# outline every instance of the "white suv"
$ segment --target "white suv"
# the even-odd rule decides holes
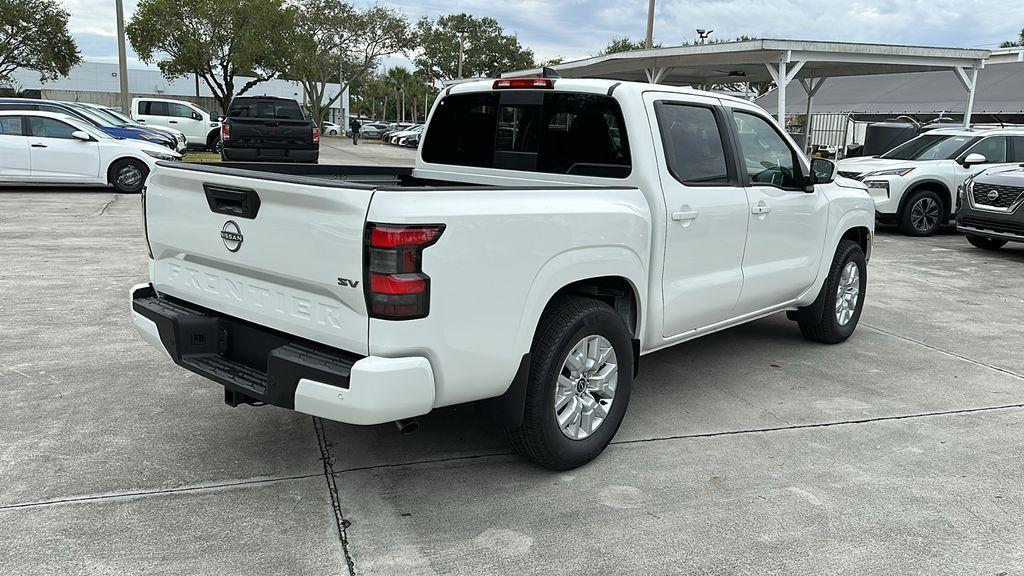
[[[219,138],[221,124],[218,117],[186,101],[145,97],[133,98],[131,109],[131,117],[141,124],[163,126],[178,130],[185,134],[188,147],[214,149]]]
[[[1024,128],[976,129],[956,129],[946,128],[929,131],[879,156],[846,159],[838,163],[839,175],[863,181],[875,201],[876,216],[880,222],[897,223],[903,233],[915,236],[929,236],[955,215],[957,190],[968,177],[995,166],[1024,162]]]

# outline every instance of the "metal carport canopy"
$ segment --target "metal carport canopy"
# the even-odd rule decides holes
[[[964,124],[969,125],[977,74],[990,54],[989,50],[818,41],[757,39],[733,42],[660,48],[609,54],[551,66],[561,77],[584,78],[601,78],[666,84],[699,86],[713,84],[774,81],[783,88],[794,80],[798,80],[808,94],[808,115],[812,106],[813,96],[828,77],[952,70],[966,91],[967,104]],[[504,73],[503,77],[540,76],[541,68]],[[786,90],[781,88],[778,92],[780,123],[784,123]]]

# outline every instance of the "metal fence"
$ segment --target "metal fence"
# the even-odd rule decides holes
[[[810,145],[815,146],[835,147],[842,150],[849,142],[850,132],[852,123],[848,114],[811,114]]]

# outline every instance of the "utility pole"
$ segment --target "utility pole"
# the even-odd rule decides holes
[[[649,0],[648,18],[647,23],[645,45],[645,49],[651,49],[653,45],[654,16],[655,6],[655,0]]]
[[[465,36],[468,31],[468,27],[463,26],[458,29],[459,43],[458,77],[461,81],[463,78],[464,50]]]
[[[120,84],[120,96],[122,111],[125,114],[130,114],[130,103],[127,72],[125,31],[124,20],[123,0],[115,0],[116,4],[116,14],[118,41],[119,71],[118,72]]]

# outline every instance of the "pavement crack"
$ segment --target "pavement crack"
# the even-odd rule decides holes
[[[45,500],[0,505],[0,511],[42,507],[98,501],[112,501],[173,494],[211,491],[305,479],[314,478],[320,474],[306,474],[302,475],[263,478],[185,486],[163,489],[143,490],[96,494],[92,494]]]
[[[121,195],[118,193],[114,193],[114,197],[109,201],[104,204],[97,213],[93,214],[93,216],[101,216],[105,215],[107,209],[113,204],[119,200]]]
[[[644,444],[644,443],[697,438],[711,438],[747,434],[752,434],[842,426],[915,419],[940,416],[961,415],[1024,408],[1024,403],[1013,404],[985,407],[949,410],[890,416],[884,416],[828,422],[797,424],[788,426],[744,429],[715,432],[672,435],[629,440],[612,441],[610,445]]]
[[[1024,381],[1024,375],[1005,368],[1000,367],[931,345],[919,340],[861,322],[860,325],[880,333],[906,341],[923,347],[928,349],[969,363],[1002,373]]]
[[[324,470],[323,474],[326,480],[339,536],[347,566],[349,575],[354,576],[355,572],[354,561],[350,552],[347,530],[351,523],[343,515],[335,477],[334,466],[335,459],[331,450],[332,446],[327,440],[321,419],[317,417],[312,418],[317,438]]]

